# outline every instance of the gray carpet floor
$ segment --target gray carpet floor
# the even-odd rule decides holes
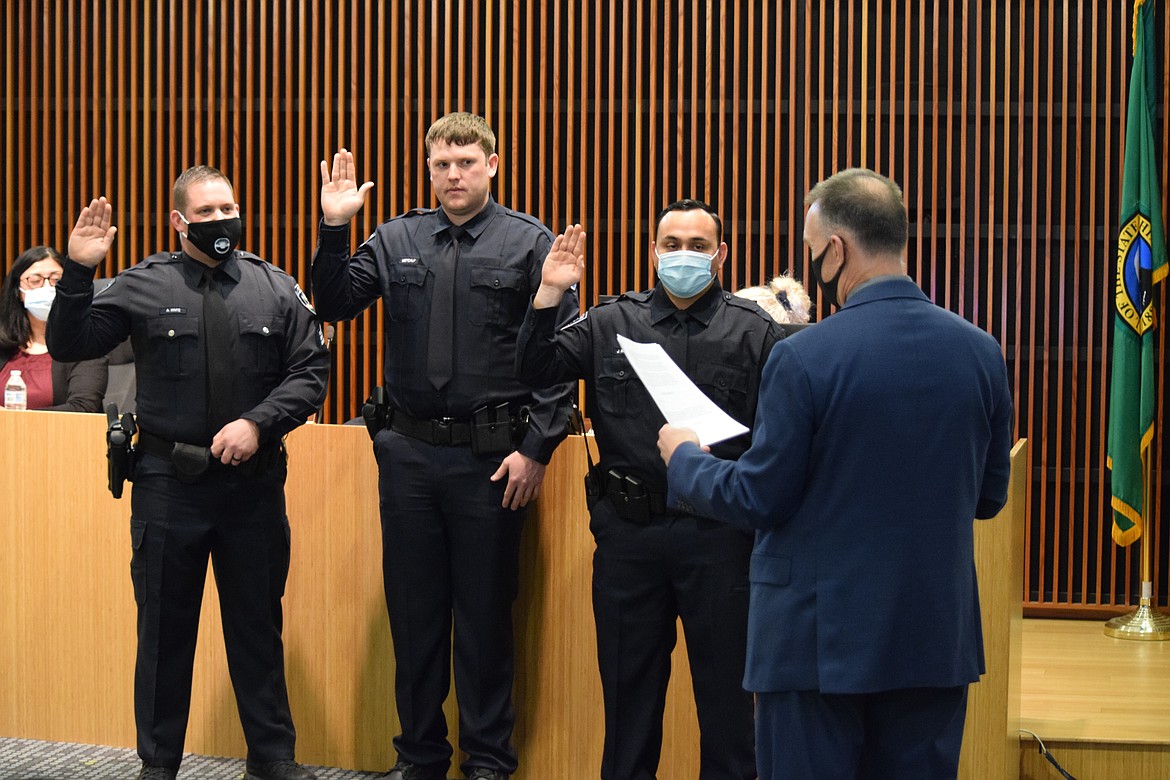
[[[141,765],[135,750],[131,749],[8,738],[0,738],[0,780],[134,780]],[[178,780],[242,780],[244,772],[243,759],[215,757],[186,754],[178,775]],[[312,767],[320,780],[371,780],[380,774],[321,767]]]

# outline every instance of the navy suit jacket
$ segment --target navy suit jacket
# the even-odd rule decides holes
[[[985,669],[973,549],[973,519],[994,516],[1006,501],[1013,415],[1005,362],[993,337],[931,302],[909,277],[886,277],[856,291],[837,314],[776,344],[764,368],[752,446],[738,461],[722,461],[687,443],[675,450],[668,469],[669,502],[679,508],[757,529],[752,565],[746,688],[759,692],[818,690],[824,693],[864,693],[914,687],[950,687],[974,682]]]

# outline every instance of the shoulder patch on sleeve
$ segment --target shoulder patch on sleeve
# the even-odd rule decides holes
[[[299,302],[314,316],[316,316],[315,310],[298,284],[294,281],[293,286],[295,295]],[[323,335],[322,337],[322,343],[324,342]]]
[[[581,313],[578,317],[567,323],[559,328],[560,332],[566,330],[587,320],[590,310],[587,309],[585,312]]]

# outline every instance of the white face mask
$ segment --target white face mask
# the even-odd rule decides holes
[[[29,315],[41,321],[46,321],[55,298],[56,288],[46,282],[39,288],[28,290],[22,290],[24,307],[28,311]]]

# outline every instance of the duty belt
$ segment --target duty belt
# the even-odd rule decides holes
[[[211,456],[209,447],[170,441],[140,429],[135,449],[169,461],[174,468],[176,477],[185,482],[191,483],[198,482],[208,470],[225,471],[245,477],[255,477],[266,473],[283,453],[283,445],[279,442],[263,446],[249,459],[235,466],[228,466]]]
[[[385,427],[396,432],[435,446],[470,446],[473,452],[480,455],[505,453],[514,450],[527,432],[527,422],[524,418],[510,414],[508,404],[503,403],[493,406],[486,406],[473,412],[470,420],[451,418],[425,419],[415,417],[400,409],[386,407]]]
[[[653,516],[677,516],[685,513],[666,506],[666,496],[662,493],[646,489],[642,481],[635,477],[623,475],[612,469],[607,473],[601,475],[602,491],[609,499],[619,517],[632,522],[643,524],[649,523]]]
[[[472,426],[470,422],[457,420],[453,418],[426,419],[416,418],[399,409],[388,410],[386,427],[394,431],[436,446],[466,446],[471,444]]]

